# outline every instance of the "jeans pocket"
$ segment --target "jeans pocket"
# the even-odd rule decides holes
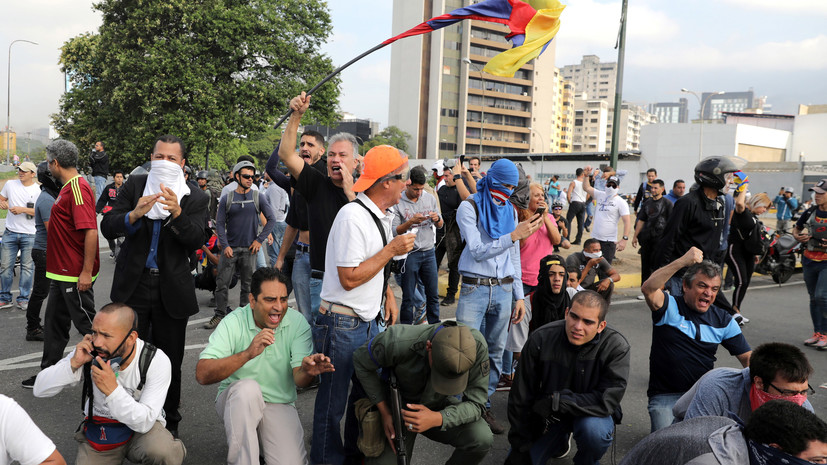
[[[328,354],[329,350],[329,341],[327,336],[329,328],[324,315],[317,315],[312,326],[312,332],[314,347],[314,352],[319,353]]]
[[[475,291],[478,287],[478,285],[474,284],[468,284],[463,283],[461,286],[460,292],[460,296],[465,296],[469,295]]]

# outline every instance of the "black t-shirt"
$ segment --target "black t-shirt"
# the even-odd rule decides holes
[[[662,197],[658,199],[649,198],[644,201],[637,215],[637,219],[645,223],[641,232],[638,238],[641,242],[657,242],[662,235],[669,217],[672,211],[673,205],[668,199]]]
[[[295,189],[290,199],[290,205],[286,220],[287,225],[302,231],[309,231],[308,210],[305,198]]]
[[[441,209],[443,215],[454,212],[457,210],[461,202],[461,198],[455,185],[453,186],[444,185],[437,192]]]
[[[310,239],[311,239],[310,260],[312,269],[321,271],[325,271],[325,254],[328,235],[339,209],[350,201],[347,197],[342,188],[335,186],[330,178],[306,163],[296,182],[295,189],[306,198],[308,208]]]

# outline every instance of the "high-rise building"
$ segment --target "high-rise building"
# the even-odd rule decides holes
[[[628,102],[622,102],[621,107],[618,151],[623,151],[640,150],[640,132],[642,127],[651,124],[657,123],[657,119],[655,115],[648,112],[640,106],[632,104]],[[612,137],[613,108],[608,108],[608,122],[606,130],[606,145],[611,147]]]
[[[437,30],[431,33],[399,40],[391,45],[391,70],[389,112],[389,125],[396,126],[411,135],[411,156],[418,158],[452,157],[458,154],[473,154],[528,153],[532,151],[549,151],[552,147],[553,129],[556,124],[553,112],[555,98],[554,71],[555,40],[550,44],[542,56],[522,66],[513,77],[497,77],[481,71],[492,56],[513,47],[504,37],[510,32],[506,26],[482,21],[462,21],[454,25]],[[471,4],[473,0],[394,0],[392,26],[394,33],[402,32],[425,20]]]
[[[648,112],[654,114],[658,123],[686,123],[689,121],[688,114],[688,100],[685,98],[680,98],[678,102],[661,102],[650,104]]]
[[[701,102],[707,102],[703,109],[703,114],[702,118],[705,120],[715,120],[722,119],[721,112],[743,112],[748,109],[753,108],[754,100],[754,92],[751,90],[744,92],[726,92],[722,94],[717,94],[704,92],[701,97]]]
[[[574,85],[578,93],[586,93],[593,99],[605,100],[610,108],[614,105],[617,71],[617,63],[613,62],[609,63],[601,63],[599,57],[592,55],[586,55],[582,57],[580,64],[563,66],[561,69],[561,74],[564,79],[571,81]]]
[[[323,135],[327,139],[334,134],[342,132],[347,132],[353,134],[361,144],[374,137],[378,132],[378,123],[367,119],[360,119],[349,113],[344,113],[341,120],[332,127],[321,125],[308,125],[304,126],[304,130],[311,130],[316,131]]]
[[[607,142],[606,131],[608,124],[608,105],[605,100],[597,99],[588,99],[588,95],[584,93],[575,98],[574,126],[572,147],[572,151],[577,152],[605,152],[607,148]]]

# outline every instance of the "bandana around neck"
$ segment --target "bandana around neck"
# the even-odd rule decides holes
[[[504,235],[513,232],[516,226],[515,221],[515,209],[508,200],[512,193],[512,189],[507,189],[505,185],[517,186],[519,178],[517,167],[509,159],[500,159],[494,163],[488,171],[486,176],[479,180],[477,184],[477,193],[474,198],[479,210],[478,219],[482,228],[491,238],[496,239]]]
[[[171,189],[177,196],[179,204],[184,196],[189,195],[191,191],[186,182],[183,171],[180,165],[166,160],[152,160],[151,167],[144,189],[142,196],[152,195],[157,194],[162,192],[160,186],[162,183],[167,188]],[[146,216],[153,220],[158,220],[167,218],[171,213],[164,209],[164,205],[160,203],[155,203]]]

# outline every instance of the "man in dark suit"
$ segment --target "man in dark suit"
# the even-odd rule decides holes
[[[149,175],[132,175],[124,184],[111,210],[103,219],[101,229],[107,240],[121,235],[126,237],[117,260],[110,298],[115,302],[124,302],[135,310],[139,317],[138,336],[151,342],[169,356],[172,364],[172,379],[164,406],[168,428],[177,438],[177,430],[181,417],[178,411],[181,391],[181,364],[183,359],[187,319],[199,311],[189,264],[189,255],[205,243],[208,197],[202,190],[188,187],[183,174],[186,158],[185,144],[177,136],[165,135],[157,138],[151,157],[152,166]]]

